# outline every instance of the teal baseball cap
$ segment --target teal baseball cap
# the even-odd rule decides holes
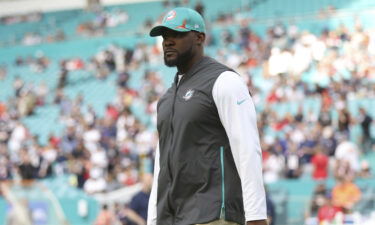
[[[180,32],[195,31],[205,33],[205,24],[203,19],[201,15],[193,9],[181,7],[173,9],[166,14],[163,19],[161,24],[156,26],[151,29],[150,34],[153,37],[162,35],[162,33],[165,28]]]

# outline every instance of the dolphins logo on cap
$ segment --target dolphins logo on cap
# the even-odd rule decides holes
[[[170,11],[167,15],[165,20],[168,21],[174,19],[176,15],[176,11],[175,10],[171,10],[173,11]]]

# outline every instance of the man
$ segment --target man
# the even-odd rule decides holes
[[[312,174],[313,179],[316,180],[323,180],[327,179],[328,175],[329,157],[323,152],[324,150],[322,146],[317,146],[315,151],[315,155],[312,157],[311,162],[313,166],[314,170]]]
[[[359,121],[361,126],[362,132],[362,138],[361,142],[363,150],[364,153],[368,153],[372,148],[371,126],[372,121],[373,121],[371,116],[367,113],[366,109],[361,107],[360,109],[359,107],[360,116]]]
[[[361,192],[360,188],[353,182],[351,177],[347,176],[348,177],[343,177],[338,179],[337,184],[333,187],[332,194],[332,202],[334,206],[341,207],[344,211],[346,213],[350,213],[353,208],[358,201],[360,201],[362,193]]]
[[[317,215],[319,223],[320,224],[328,224],[332,222],[335,218],[338,213],[342,213],[342,209],[340,207],[332,205],[332,197],[331,195],[327,195],[324,200],[325,200],[324,205],[323,205],[318,209],[318,213]]]
[[[240,76],[231,69],[204,55],[205,25],[202,17],[196,11],[186,8],[176,8],[168,13],[164,18],[162,24],[153,28],[150,33],[151,36],[162,36],[163,40],[164,61],[167,66],[172,67],[176,66],[178,71],[172,85],[158,103],[157,112],[157,127],[159,135],[159,147],[156,152],[154,176],[154,181],[149,203],[148,215],[148,225],[192,225],[203,224],[216,225],[220,224],[231,225],[235,224],[260,225],[267,225],[266,201],[262,177],[261,152],[256,121],[255,109],[247,88]]]
[[[126,212],[127,219],[131,221],[127,224],[136,225],[144,225],[146,224],[148,203],[152,184],[152,175],[150,174],[144,174],[142,177],[142,187],[141,191],[136,194],[132,199]]]

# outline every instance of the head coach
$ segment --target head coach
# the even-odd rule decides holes
[[[233,70],[211,58],[204,55],[205,25],[203,18],[194,10],[187,8],[175,8],[166,14],[161,24],[151,29],[150,36],[162,36],[163,40],[162,44],[165,64],[170,67],[177,67],[177,72],[172,85],[159,101],[157,109],[157,128],[159,136],[159,145],[156,151],[153,185],[149,204],[147,225],[198,225],[202,224],[213,225],[266,225],[266,200],[262,177],[261,152],[257,127],[255,108],[247,87],[239,75]]]

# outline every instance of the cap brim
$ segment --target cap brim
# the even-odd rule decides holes
[[[157,26],[154,26],[156,27],[152,28],[149,35],[152,37],[159,36],[163,34],[163,33],[166,29],[173,30],[179,32],[187,32],[191,31],[189,29],[179,28],[172,28],[167,26],[161,25]]]

